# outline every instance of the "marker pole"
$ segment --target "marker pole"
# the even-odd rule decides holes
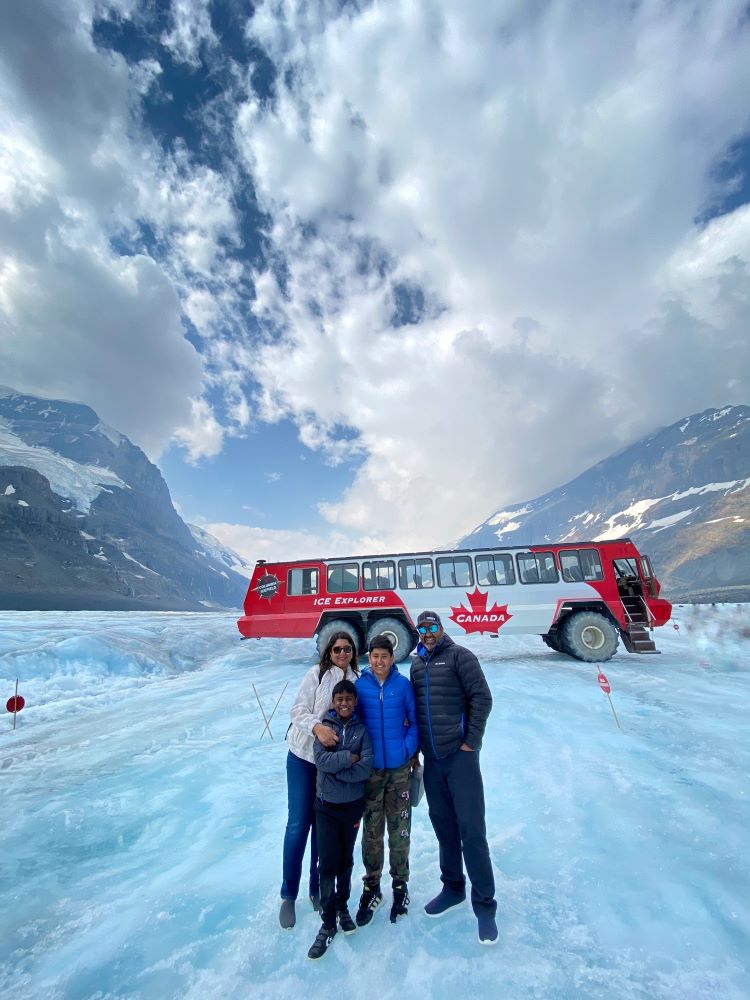
[[[617,728],[621,730],[621,727],[610,695],[611,694],[607,693],[608,700],[616,723],[617,724]]]
[[[265,724],[264,728],[261,733],[260,739],[262,739],[264,734],[267,729],[270,737],[273,741],[272,731],[270,730],[269,721],[266,716],[257,691],[253,682],[252,686],[260,709],[264,719]]]
[[[19,682],[17,677],[15,688],[14,711],[13,728],[15,732],[16,726],[16,721],[18,701],[18,684]]]
[[[270,716],[266,727],[272,739],[273,739],[270,729],[270,724],[273,718],[283,696],[288,686],[288,682],[287,680]]]

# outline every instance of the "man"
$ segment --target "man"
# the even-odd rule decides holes
[[[362,845],[363,860],[365,867],[364,888],[356,918],[357,926],[368,925],[383,898],[380,882],[384,864],[384,836],[386,824],[388,829],[389,857],[393,896],[390,918],[392,924],[408,913],[409,898],[408,891],[411,819],[410,780],[412,761],[418,751],[418,731],[416,721],[414,692],[410,680],[400,673],[396,665],[392,642],[386,635],[377,635],[369,642],[369,670],[365,670],[357,682],[358,713],[368,730],[374,748],[374,769],[365,786],[365,806]]]
[[[492,696],[477,657],[469,650],[454,643],[444,632],[439,614],[424,610],[416,622],[420,640],[411,667],[411,677],[415,690],[421,750],[424,755],[424,784],[431,821],[439,843],[442,891],[423,908],[429,917],[441,916],[466,899],[464,861],[472,887],[472,906],[478,921],[478,935],[481,945],[495,945],[498,940],[494,878],[486,836],[484,794],[479,762],[479,752],[486,723],[492,707]]]

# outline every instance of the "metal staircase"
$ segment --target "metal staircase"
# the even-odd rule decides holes
[[[650,620],[651,614],[643,598],[636,596],[621,596],[627,619],[627,628],[621,631],[623,642],[627,650],[632,653],[645,654],[659,654],[652,636]]]

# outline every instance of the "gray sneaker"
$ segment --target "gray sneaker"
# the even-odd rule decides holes
[[[282,929],[291,929],[295,926],[296,918],[295,901],[291,899],[282,899],[279,916],[279,922]]]

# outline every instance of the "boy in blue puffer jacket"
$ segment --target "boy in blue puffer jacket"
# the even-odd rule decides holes
[[[386,822],[388,829],[390,872],[394,897],[389,920],[393,922],[408,912],[408,889],[411,818],[410,783],[412,765],[417,754],[419,743],[414,690],[410,680],[401,674],[396,666],[392,643],[386,635],[378,635],[369,642],[369,667],[356,682],[359,716],[367,728],[374,749],[374,769],[366,784],[362,850],[365,869],[364,888],[356,918],[359,927],[369,923],[383,898],[380,883],[384,862],[384,835]]]

